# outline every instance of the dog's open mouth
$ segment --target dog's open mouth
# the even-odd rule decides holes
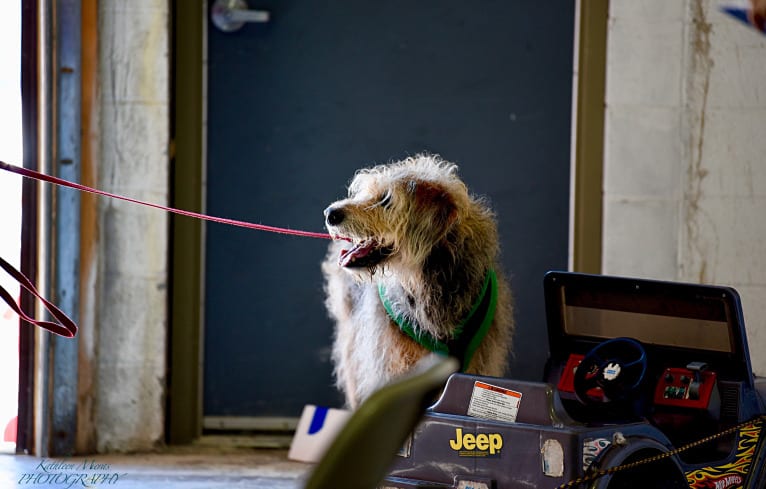
[[[381,245],[373,240],[365,240],[358,243],[351,243],[351,248],[341,250],[339,260],[340,266],[350,268],[358,268],[363,267],[367,268],[376,266],[389,256],[393,251],[392,247]]]

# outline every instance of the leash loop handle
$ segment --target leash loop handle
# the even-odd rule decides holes
[[[60,309],[57,306],[46,299],[39,293],[30,280],[1,257],[0,258],[0,267],[17,281],[21,286],[32,294],[41,301],[44,306],[57,321],[48,321],[35,319],[27,315],[20,307],[8,291],[0,286],[0,298],[23,320],[33,325],[40,327],[60,336],[71,338],[77,334],[77,325]]]

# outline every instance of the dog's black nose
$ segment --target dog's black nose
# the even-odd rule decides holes
[[[338,207],[332,207],[332,206],[325,209],[324,214],[326,218],[326,223],[332,226],[340,224],[344,220],[345,214],[342,208]]]

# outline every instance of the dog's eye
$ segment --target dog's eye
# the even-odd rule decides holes
[[[392,193],[390,192],[386,192],[381,198],[378,202],[378,205],[386,209],[389,208],[392,202]]]

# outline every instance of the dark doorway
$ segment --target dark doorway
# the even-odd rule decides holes
[[[567,267],[569,196],[570,138],[574,12],[573,3],[420,1],[295,2],[261,1],[256,7],[271,12],[269,23],[249,25],[227,34],[208,24],[207,210],[210,214],[321,232],[326,204],[344,195],[346,184],[356,168],[428,151],[460,164],[463,179],[474,192],[488,196],[498,215],[505,271],[511,278],[516,300],[517,333],[511,371],[515,378],[540,380],[547,352],[542,285],[544,271]],[[339,405],[340,398],[333,385],[330,360],[332,326],[324,311],[320,266],[327,242],[267,234],[210,224],[206,232],[204,342],[204,416],[297,417],[304,404]]]

